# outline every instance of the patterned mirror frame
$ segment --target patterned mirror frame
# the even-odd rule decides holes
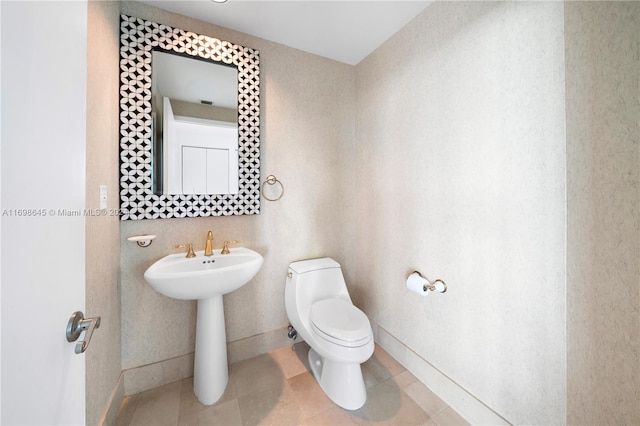
[[[121,14],[120,56],[120,220],[128,220],[260,214],[260,145],[259,114],[259,51],[243,46]],[[151,82],[153,49],[182,55],[197,57],[238,67],[238,79],[239,194],[201,195],[158,195],[153,193],[152,182],[152,105]]]

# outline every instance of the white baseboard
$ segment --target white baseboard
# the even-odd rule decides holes
[[[413,351],[375,322],[370,320],[374,334],[374,338],[377,344],[387,352],[426,386],[436,394],[453,409],[470,423],[474,425],[509,425],[510,423],[474,396]]]

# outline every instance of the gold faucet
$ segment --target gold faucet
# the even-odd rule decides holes
[[[230,254],[230,250],[229,249],[228,244],[236,244],[239,242],[235,240],[231,240],[229,241],[224,241],[223,248],[221,252],[221,254]]]
[[[176,246],[176,248],[187,248],[187,251],[186,258],[191,258],[196,257],[196,255],[193,250],[193,246],[190,242],[189,244],[181,244]]]
[[[213,255],[212,242],[213,236],[212,231],[208,231],[205,249],[204,254],[206,256],[211,256]]]

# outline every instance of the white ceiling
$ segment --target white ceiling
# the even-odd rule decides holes
[[[352,65],[357,64],[429,5],[433,0],[418,0],[402,1],[392,0],[378,1],[356,0],[330,1],[296,0],[281,1],[261,0],[230,0],[226,3],[221,4],[208,0],[183,1],[175,0],[139,0],[147,4],[292,47]]]
[[[177,100],[199,104],[203,101],[208,101],[217,106],[226,108],[237,109],[238,94],[237,83],[237,68],[222,65],[208,61],[200,61],[177,55],[169,54],[154,50],[153,54],[152,81],[152,93],[167,97],[173,100]]]

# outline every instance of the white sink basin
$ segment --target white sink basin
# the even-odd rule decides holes
[[[218,295],[224,295],[241,287],[254,277],[263,263],[263,257],[258,253],[252,250],[240,247],[231,249],[231,253],[223,255],[219,250],[215,250],[213,256],[204,256],[203,251],[196,252],[196,258],[186,258],[184,253],[172,254],[159,260],[146,270],[144,278],[155,290],[164,295],[175,299],[190,300],[206,299]]]
[[[186,258],[184,253],[168,255],[156,262],[145,271],[144,278],[156,291],[171,298],[187,300],[197,300],[196,338],[194,362],[194,391],[199,401],[206,405],[214,404],[223,394],[228,382],[228,371],[223,299],[223,295],[240,288],[254,277],[263,263],[263,257],[254,251],[246,248],[232,248],[230,254],[221,254],[219,250],[215,250],[213,256],[205,256],[203,251],[196,252],[196,258]]]

